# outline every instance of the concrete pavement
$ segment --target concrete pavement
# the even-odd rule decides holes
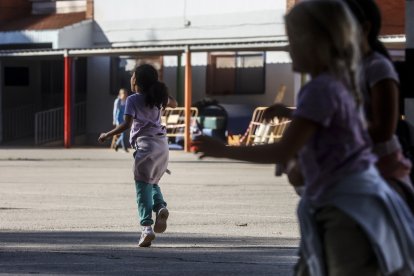
[[[87,274],[152,275],[290,275],[292,266],[295,262],[299,234],[295,214],[297,197],[284,178],[274,178],[274,166],[248,164],[226,160],[209,160],[199,161],[194,155],[171,151],[170,169],[173,175],[166,175],[160,184],[171,212],[167,233],[157,236],[152,248],[137,248],[139,230],[131,168],[132,162],[131,154],[113,152],[106,149],[10,149],[0,148],[0,273],[21,274]]]

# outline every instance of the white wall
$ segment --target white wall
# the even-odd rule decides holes
[[[149,44],[174,42],[189,40],[208,41],[212,39],[220,39],[224,40],[253,38],[272,39],[285,34],[283,16],[286,11],[286,0],[256,0],[253,5],[252,0],[173,0],[120,0],[116,1],[110,0],[95,0],[95,19],[98,25],[95,29],[94,39],[96,45],[107,45],[111,43],[116,46],[139,44]],[[187,21],[192,22],[188,27],[184,26]]]
[[[58,41],[56,47],[61,49],[68,48],[82,48],[91,47],[93,39],[92,40],[93,30],[93,20],[86,20],[79,23],[65,27],[58,32]]]
[[[140,0],[94,0],[94,15],[96,20],[113,21],[123,19],[127,20],[139,18],[144,19],[152,19],[170,17],[199,16],[217,14],[242,13],[247,12],[269,10],[286,10],[286,1],[282,0],[256,0],[253,5],[251,0],[174,0],[154,0],[150,1]]]

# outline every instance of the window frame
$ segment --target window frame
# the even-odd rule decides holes
[[[237,51],[233,51],[231,52],[209,52],[208,55],[207,69],[206,86],[206,95],[211,96],[241,96],[262,95],[266,94],[266,51],[251,52]],[[262,76],[260,81],[262,89],[258,89],[259,92],[253,93],[240,93],[239,84],[240,86],[238,79],[242,77],[240,77],[240,69],[244,68],[238,66],[238,59],[245,57],[262,57],[263,60],[262,65]],[[217,59],[224,57],[234,57],[234,90],[230,93],[221,93],[214,90],[214,82],[217,66]]]

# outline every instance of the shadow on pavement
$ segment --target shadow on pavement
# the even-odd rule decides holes
[[[168,233],[157,236],[152,248],[141,248],[137,247],[138,233],[132,232],[52,231],[48,232],[14,232],[0,231],[0,273],[21,274],[44,274],[133,275],[279,275],[291,275],[293,266],[297,259],[297,239],[241,237],[226,237],[204,236],[189,234]]]

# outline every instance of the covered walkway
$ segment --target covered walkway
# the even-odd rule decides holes
[[[109,56],[120,56],[147,55],[176,55],[179,68],[182,63],[182,55],[184,55],[185,66],[184,83],[184,90],[185,122],[184,149],[187,153],[190,149],[190,126],[192,98],[192,70],[191,53],[199,52],[220,51],[286,51],[287,42],[285,37],[281,37],[280,40],[266,41],[234,42],[236,41],[227,42],[204,44],[137,46],[123,47],[99,48],[69,49],[29,50],[6,50],[0,51],[0,63],[2,58],[18,58],[37,57],[41,58],[54,57],[63,57],[64,63],[64,148],[70,148],[73,143],[72,123],[73,113],[73,89],[74,61],[78,57]]]

